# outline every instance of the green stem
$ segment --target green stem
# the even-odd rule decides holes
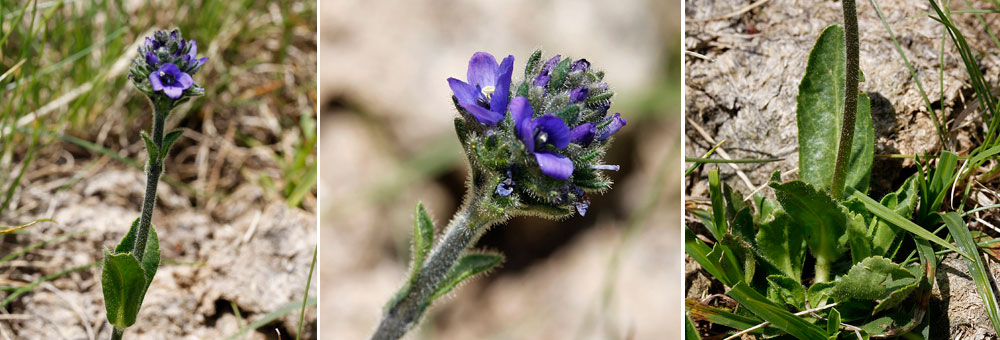
[[[144,255],[154,207],[155,207],[157,187],[159,178],[163,171],[162,162],[162,154],[159,159],[152,157],[148,160],[146,187],[142,203],[140,220],[134,247],[132,253],[141,264]],[[154,120],[152,132],[153,134],[152,138],[156,148],[162,150],[165,120],[170,109],[170,103],[154,102]],[[147,150],[150,155],[152,155],[152,150]]]
[[[410,329],[417,324],[423,312],[430,304],[429,298],[436,290],[443,279],[465,250],[472,246],[494,221],[486,218],[480,213],[481,191],[473,187],[467,197],[466,202],[455,215],[452,219],[439,243],[435,246],[425,264],[421,269],[416,278],[406,290],[405,295],[400,298],[388,307],[371,339],[376,340],[393,340],[401,338]]]
[[[856,116],[858,91],[859,44],[856,5],[854,0],[843,0],[846,52],[846,70],[844,108],[842,120],[842,126],[832,185],[832,196],[836,199],[840,199],[844,190],[846,179],[846,173],[852,147]]]
[[[826,256],[817,256],[816,260],[815,269],[815,274],[814,279],[816,283],[829,281],[829,276],[831,269],[831,264],[829,260]]]
[[[112,328],[112,333],[111,340],[122,340],[124,329],[120,330],[116,328]]]

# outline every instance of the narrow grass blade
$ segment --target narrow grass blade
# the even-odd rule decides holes
[[[969,230],[959,215],[953,211],[940,215],[942,219],[948,227],[950,233],[955,239],[958,246],[968,253],[975,256],[965,258],[969,271],[975,283],[980,296],[983,300],[986,311],[993,325],[994,330],[1000,333],[1000,306],[998,304],[996,295],[991,284],[990,274],[983,264],[975,242]]]
[[[225,340],[231,340],[236,339],[250,332],[251,331],[264,326],[273,321],[295,310],[302,305],[298,302],[291,302],[268,314],[254,322],[241,328],[237,333],[226,338]],[[311,298],[306,301],[307,306],[312,306],[317,303],[316,298]]]
[[[685,157],[685,162],[693,162],[701,164],[708,163],[732,163],[736,164],[751,163],[764,163],[775,162],[783,160],[783,158],[774,158],[752,159],[721,159],[707,158]]]
[[[54,243],[62,240],[68,238],[90,232],[90,230],[86,230],[77,232],[61,235],[51,239],[38,242],[32,244],[0,259],[0,263],[6,262],[32,250],[36,249],[50,243]]]
[[[307,281],[303,298],[302,306],[300,312],[300,316],[298,324],[298,331],[296,334],[296,340],[300,338],[303,331],[303,326],[305,314],[306,307],[308,302],[309,290],[311,283],[313,274],[316,264],[318,248],[314,248],[314,253],[312,261],[309,272],[307,277]]]
[[[727,233],[728,230],[726,221],[724,197],[722,193],[719,171],[716,169],[709,172],[709,184],[712,206],[712,213],[714,228],[716,230],[710,230],[717,240],[721,240],[723,234]]]
[[[0,226],[0,234],[5,234],[35,225],[35,224],[43,222],[47,222],[58,223],[51,219],[46,218],[44,219],[39,219],[23,225],[17,226]]]
[[[102,262],[98,261],[93,263],[68,269],[48,275],[27,285],[17,289],[3,300],[0,304],[0,309],[5,307],[19,297],[34,290],[39,284],[50,281],[70,273],[87,269],[98,265]]]
[[[745,283],[739,282],[728,291],[726,294],[738,301],[740,305],[748,309],[755,315],[797,338],[805,340],[828,339],[824,330],[800,317],[794,315],[788,311],[771,303],[763,296]]]
[[[704,320],[716,324],[737,329],[748,329],[762,323],[762,320],[753,317],[736,314],[723,309],[710,306],[691,299],[685,299],[685,303],[686,311],[689,317],[694,320]],[[751,333],[763,333],[764,327],[750,332]]]

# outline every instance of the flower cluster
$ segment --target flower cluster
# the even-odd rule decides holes
[[[468,64],[467,81],[448,78],[456,107],[463,115],[456,120],[456,128],[473,168],[473,184],[493,189],[491,203],[497,212],[507,214],[519,212],[548,216],[565,216],[575,210],[582,215],[590,204],[585,192],[607,190],[612,182],[602,174],[601,170],[617,170],[619,166],[601,164],[612,136],[627,123],[619,113],[608,115],[613,93],[603,81],[604,72],[592,69],[588,60],[565,58],[557,55],[542,63],[541,51],[536,51],[527,62],[523,79],[512,87],[513,56],[506,57],[499,64],[492,55],[482,52],[475,53]]]
[[[179,30],[175,29],[169,33],[165,31],[156,31],[152,37],[146,37],[144,43],[138,47],[138,55],[134,60],[127,76],[139,90],[147,94],[152,99],[158,96],[165,96],[173,101],[183,97],[198,96],[204,94],[204,90],[195,83],[192,77],[202,66],[207,61],[207,57],[197,58],[197,43],[193,40],[183,40]]]

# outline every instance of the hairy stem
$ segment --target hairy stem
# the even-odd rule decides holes
[[[112,333],[111,340],[122,340],[124,329],[120,330],[116,328],[112,328]]]
[[[843,6],[846,52],[846,59],[845,94],[842,121],[842,127],[832,183],[832,196],[836,199],[840,199],[844,190],[846,179],[846,173],[852,147],[856,116],[858,91],[859,55],[859,38],[856,5],[854,0],[843,0]]]
[[[434,247],[424,265],[409,286],[405,288],[405,294],[389,305],[371,339],[376,340],[393,340],[401,338],[406,332],[418,323],[421,315],[431,302],[427,300],[435,291],[447,273],[455,264],[463,252],[475,243],[493,221],[486,219],[479,213],[480,199],[479,190],[472,188],[464,206],[453,217],[439,243]]]
[[[132,253],[141,264],[144,255],[154,207],[155,206],[158,181],[163,169],[161,160],[156,158],[150,157],[147,168],[147,173],[146,188],[144,194],[139,225],[137,235]],[[158,103],[154,100],[154,121],[152,131],[153,134],[152,139],[157,149],[162,149],[164,124],[170,108],[168,104]],[[147,150],[151,156],[151,150]]]

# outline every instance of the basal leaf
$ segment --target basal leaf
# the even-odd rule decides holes
[[[887,222],[882,219],[876,218],[875,226],[869,231],[869,237],[872,241],[872,254],[892,258],[896,250],[902,242],[903,238],[901,233],[901,229]],[[917,190],[918,187],[914,175],[907,179],[901,187],[895,192],[890,193],[884,196],[880,203],[895,212],[900,216],[907,219],[911,218],[916,208],[919,198]]]
[[[799,310],[805,310],[805,298],[806,292],[804,287],[800,284],[798,280],[782,275],[771,275],[766,278],[769,284],[767,288],[767,295],[770,300],[781,305],[787,304]]]
[[[779,207],[770,216],[763,219],[760,223],[756,238],[761,257],[780,271],[785,275],[801,283],[801,278],[804,256],[802,228],[796,228],[792,226],[792,220]]]
[[[847,215],[848,221],[847,229],[848,241],[851,250],[852,264],[857,263],[870,256],[872,252],[871,240],[866,235],[867,226],[863,216],[850,211],[844,211]]]
[[[737,276],[735,280],[730,280],[729,275],[730,270],[722,268],[722,264],[715,261],[710,258],[709,254],[712,253],[713,249],[697,238],[689,228],[685,227],[685,252],[701,265],[702,268],[707,271],[710,275],[719,280],[725,285],[730,286],[743,277],[741,275]]]
[[[463,281],[473,276],[484,272],[498,265],[503,261],[504,257],[498,254],[475,253],[465,255],[451,268],[434,293],[426,301],[428,304],[432,301],[446,294]]]
[[[785,211],[795,223],[795,227],[803,228],[804,237],[810,250],[818,260],[825,259],[830,265],[844,253],[844,246],[847,240],[845,232],[848,218],[842,206],[831,198],[828,193],[816,190],[813,186],[801,181],[793,181],[782,184],[772,182],[771,187],[775,189],[776,196]]]
[[[832,308],[828,314],[827,333],[834,336],[839,332],[840,324],[840,320],[841,320],[839,311],[835,308]]]
[[[720,244],[725,246],[731,251],[737,261],[743,265],[741,266],[743,274],[742,280],[745,282],[752,282],[756,269],[756,261],[755,252],[751,245],[743,239],[731,233],[723,236]],[[730,271],[734,273],[736,271]]]
[[[800,83],[796,111],[799,151],[799,179],[825,191],[831,191],[832,181],[841,129],[845,91],[845,75],[846,57],[843,26],[833,25],[826,28],[818,39],[810,53],[805,75]],[[851,187],[863,192],[867,192],[873,160],[874,142],[874,134],[868,96],[862,93],[858,97],[854,138],[846,176],[846,186]]]
[[[808,307],[813,308],[819,307],[827,304],[832,297],[835,282],[818,282],[811,285],[807,291],[807,297]]]
[[[897,304],[913,290],[920,277],[912,272],[885,258],[877,256],[873,256],[865,259],[851,268],[847,274],[837,281],[833,291],[833,297],[839,301],[845,301],[849,299],[866,300],[881,302],[889,298],[891,293],[897,291],[906,292],[906,294],[897,294],[892,301]],[[876,307],[876,311],[892,307],[887,305],[880,308]]]

